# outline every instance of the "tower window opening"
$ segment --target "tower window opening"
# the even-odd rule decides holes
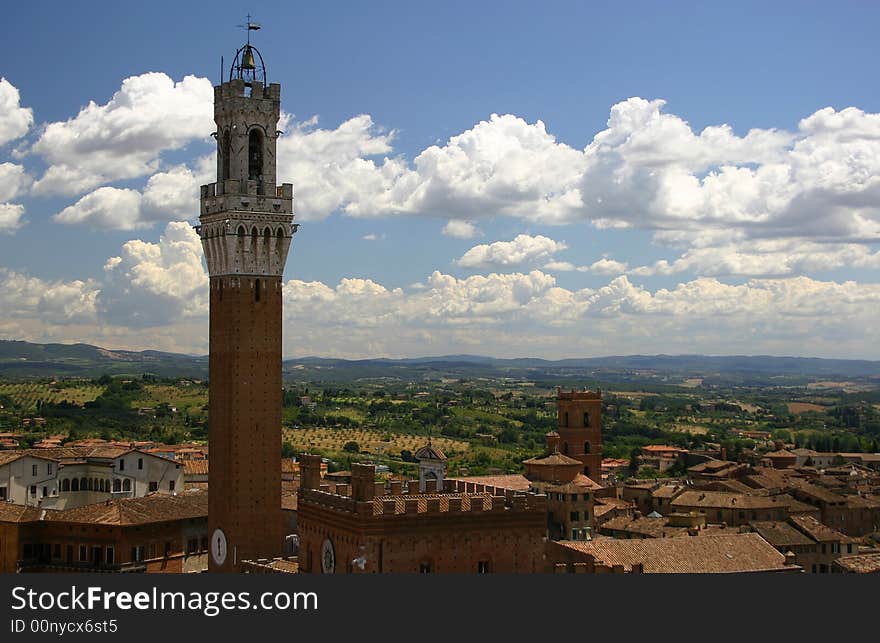
[[[562,453],[566,455],[567,455],[569,451],[568,443],[567,442],[563,442],[562,447]]]
[[[590,454],[591,451],[590,442],[588,442],[588,441],[584,443],[584,454]]]
[[[252,128],[249,133],[248,162],[248,176],[249,180],[262,180],[263,170],[263,139],[262,134],[259,128]]]
[[[569,416],[568,412],[565,412],[564,415],[564,426],[566,426],[566,428],[569,424]]]
[[[589,412],[585,412],[583,416],[583,425],[586,429],[587,428],[591,426],[590,419],[590,414]]]
[[[257,278],[255,286],[255,301],[259,303],[261,296],[261,280]]]
[[[244,226],[239,226],[238,231],[237,233],[239,237],[244,237],[246,232]]]

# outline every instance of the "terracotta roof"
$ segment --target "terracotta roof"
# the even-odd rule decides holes
[[[749,509],[761,509],[781,507],[787,507],[786,503],[780,502],[776,497],[751,495],[729,492],[707,491],[694,490],[684,492],[671,501],[672,506],[708,508]]]
[[[562,483],[540,480],[535,480],[535,486],[540,486],[547,490],[558,492],[569,492],[582,493],[586,490],[592,490],[603,489],[604,487],[581,473],[577,473],[574,478],[570,481]]]
[[[22,522],[28,522],[38,520],[42,510],[34,507],[19,505],[6,502],[0,502],[0,522],[9,522],[13,523]]]
[[[54,512],[46,516],[47,520],[78,523],[113,525],[135,525],[203,517],[207,517],[208,507],[208,494],[203,491],[186,491],[176,495],[155,493],[139,498],[118,499]]]
[[[441,449],[433,445],[429,442],[428,444],[421,447],[415,452],[414,457],[418,459],[425,459],[445,461],[448,459]]]
[[[796,458],[798,455],[790,451],[784,450],[778,450],[776,451],[765,453],[765,457],[774,458]]]
[[[209,471],[209,460],[185,460],[183,463],[183,469],[184,475],[207,475]]]
[[[595,556],[596,564],[621,565],[629,571],[634,563],[642,563],[644,573],[730,573],[780,571],[793,568],[785,566],[785,557],[757,533],[743,533],[741,534],[709,535],[697,537],[685,537],[630,539],[597,538],[591,541],[560,541],[559,545]]]
[[[832,503],[841,503],[845,501],[844,497],[830,491],[821,486],[798,480],[791,482],[792,487],[813,498],[821,502]]]
[[[522,474],[510,474],[506,475],[482,476],[476,476],[456,477],[451,479],[480,484],[506,489],[518,491],[527,491],[531,485],[530,481]]]
[[[811,545],[815,542],[806,536],[786,522],[776,521],[754,521],[749,524],[753,529],[772,545],[776,547],[786,547],[806,545]]]
[[[880,573],[880,553],[870,553],[840,557],[833,563],[847,572],[854,573]]]
[[[817,542],[829,542],[833,541],[852,542],[849,537],[834,529],[822,523],[813,516],[801,515],[790,516],[789,519],[793,526]]]
[[[670,451],[677,452],[683,452],[687,450],[673,446],[665,445],[652,445],[654,444],[641,447],[642,451],[655,452],[666,452]]]
[[[664,485],[653,491],[651,495],[655,498],[671,498],[686,488],[682,485]]]
[[[607,530],[621,531],[653,538],[669,537],[687,535],[688,531],[687,527],[671,527],[667,525],[667,519],[662,517],[658,518],[644,517],[631,518],[627,516],[617,516],[607,521],[599,527],[603,534]]]
[[[523,464],[527,464],[543,466],[576,465],[581,465],[581,462],[558,452],[556,452],[549,455],[529,459],[524,461]]]
[[[755,493],[755,489],[735,479],[721,478],[720,479],[702,480],[694,486],[699,489],[719,491],[724,491],[737,493],[748,494]]]

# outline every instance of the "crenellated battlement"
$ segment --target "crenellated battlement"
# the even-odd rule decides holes
[[[570,391],[564,391],[559,388],[557,399],[561,401],[577,401],[600,400],[602,399],[602,394],[601,390],[593,391],[585,390],[587,389],[576,391],[573,389]]]
[[[386,483],[373,481],[372,497],[359,500],[353,495],[352,485],[321,482],[316,489],[300,487],[300,502],[312,503],[338,511],[375,519],[394,516],[418,516],[423,518],[432,515],[444,515],[470,513],[479,514],[497,514],[515,512],[547,511],[547,495],[518,491],[458,480],[445,480],[442,490],[437,490],[434,481],[429,481],[428,490],[419,492],[419,481],[415,480],[404,484],[398,481]],[[372,481],[362,480],[366,484]]]

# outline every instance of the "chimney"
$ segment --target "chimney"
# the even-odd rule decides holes
[[[352,464],[351,493],[352,498],[356,501],[365,501],[372,500],[375,496],[375,466],[356,463]]]
[[[322,459],[319,455],[303,454],[299,458],[301,479],[300,484],[302,488],[316,490],[320,488],[321,482],[320,471]]]

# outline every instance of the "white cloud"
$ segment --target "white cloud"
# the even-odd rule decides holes
[[[25,135],[33,123],[33,112],[31,108],[25,108],[20,106],[20,94],[17,88],[4,78],[0,77],[0,146]]]
[[[622,262],[603,257],[590,265],[579,267],[577,271],[584,272],[589,272],[594,274],[606,276],[613,275],[619,275],[626,272],[628,265],[626,262]]]
[[[97,299],[97,305],[103,319],[112,324],[136,328],[169,325],[184,319],[203,316],[207,313],[208,295],[208,275],[203,265],[201,240],[191,226],[185,222],[169,222],[157,244],[134,239],[125,243],[120,256],[112,257],[105,264],[105,279]]]
[[[0,164],[0,202],[7,202],[17,197],[26,191],[31,182],[30,178],[25,172],[24,168],[20,165],[4,162]]]
[[[195,139],[206,139],[213,129],[213,89],[209,79],[187,76],[177,83],[163,73],[152,72],[126,78],[119,89],[107,103],[100,105],[92,101],[72,119],[48,124],[30,150],[45,159],[51,166],[33,188],[37,194],[77,194],[114,180],[130,179],[155,173],[159,168],[159,156],[166,151],[179,149]]]
[[[337,128],[329,130],[316,127],[317,117],[296,124],[290,114],[283,114],[278,128],[285,132],[277,142],[277,179],[279,183],[290,182],[294,184],[297,216],[300,220],[319,220],[366,194],[379,190],[386,179],[385,172],[392,171],[393,161],[378,165],[367,157],[390,153],[394,132],[384,132],[375,126],[369,115],[359,115],[340,124]]]
[[[577,269],[575,265],[570,262],[564,261],[553,261],[546,263],[543,267],[543,269],[555,272],[564,272],[573,271]]]
[[[450,219],[442,229],[442,233],[447,236],[464,239],[469,239],[479,235],[480,233],[476,225],[468,221],[457,219]]]
[[[13,233],[24,225],[23,216],[25,211],[24,206],[16,204],[0,203],[0,233]]]
[[[847,267],[880,269],[880,252],[874,252],[867,245],[850,244],[818,243],[806,240],[776,239],[759,239],[743,244],[729,244],[712,247],[700,247],[689,250],[673,261],[659,260],[652,264],[633,269],[630,274],[639,276],[668,275],[690,272],[705,276],[743,275],[750,276],[762,276],[766,275],[785,276],[831,270]]]
[[[385,239],[385,234],[368,233],[368,234],[362,236],[362,240],[372,241],[376,241]]]
[[[487,267],[502,268],[522,265],[533,264],[550,257],[556,252],[566,249],[567,245],[563,242],[559,242],[541,235],[532,236],[525,234],[521,234],[511,241],[500,241],[489,244],[480,244],[469,249],[461,258],[456,261],[458,266],[470,268],[483,268]]]
[[[148,228],[156,224],[186,218],[196,218],[199,212],[198,195],[198,179],[190,169],[183,166],[177,166],[151,176],[142,192],[130,188],[101,187],[83,197],[54,216],[54,221],[65,224],[83,224],[102,229],[129,230]]]
[[[44,316],[54,324],[65,325],[74,323],[95,321],[95,298],[97,294],[97,287],[95,282],[76,280],[70,282],[45,280],[0,267],[0,301],[4,316],[3,322],[30,320]]]
[[[450,138],[446,145],[429,147],[416,156],[410,168],[400,160],[386,160],[380,169],[381,179],[370,182],[371,192],[361,192],[345,206],[345,212],[353,216],[377,216],[391,214],[429,214],[452,218],[467,219],[483,215],[503,214],[549,221],[566,220],[580,205],[578,182],[582,173],[583,161],[582,153],[556,141],[541,121],[530,124],[517,116],[493,114],[488,121],[482,121],[469,130]]]

